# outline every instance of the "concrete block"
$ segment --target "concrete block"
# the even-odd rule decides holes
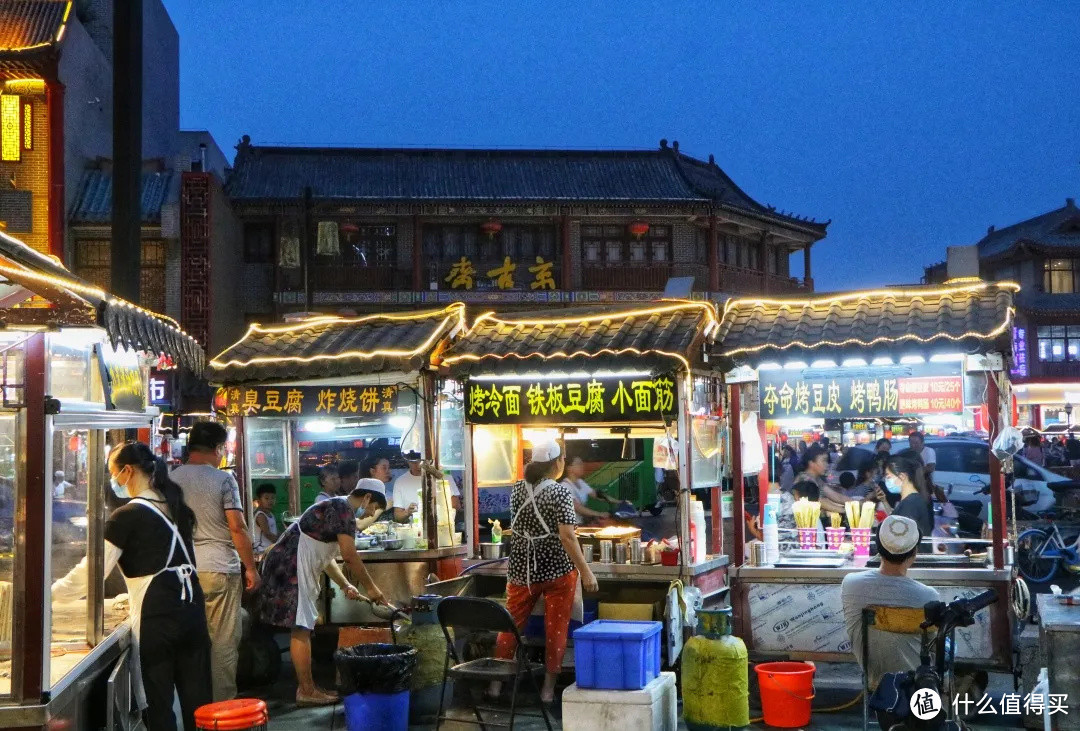
[[[562,697],[563,731],[676,731],[678,724],[678,702],[675,673],[662,671],[659,676],[643,689],[634,691],[608,690],[584,690],[572,685],[565,690]]]

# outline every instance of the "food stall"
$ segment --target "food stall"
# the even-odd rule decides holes
[[[725,365],[734,427],[747,410],[767,419],[925,420],[947,414],[961,420],[969,417],[973,409],[984,406],[994,439],[1007,418],[1010,394],[1008,379],[1015,284],[966,280],[938,286],[821,295],[812,299],[744,299],[727,302],[713,355]],[[768,489],[763,482],[760,495],[745,495],[741,461],[736,451],[733,467],[735,521],[731,596],[736,628],[753,655],[764,659],[853,660],[843,620],[840,584],[846,574],[866,568],[868,559],[855,559],[850,552],[790,550],[772,564],[749,566],[746,551],[745,506],[755,503],[763,519]],[[938,589],[944,602],[994,588],[1003,599],[976,617],[977,625],[957,632],[957,658],[989,667],[1010,668],[1012,661],[1012,622],[1009,605],[1015,573],[1008,561],[1006,520],[995,519],[985,560],[966,555],[920,555],[908,575]],[[989,450],[990,502],[995,518],[1007,515],[1002,465],[992,451],[973,443],[973,449]],[[761,438],[756,433],[732,435],[738,441]]]
[[[269,326],[252,324],[246,334],[209,363],[210,382],[219,387],[214,399],[215,410],[227,418],[235,436],[235,467],[250,519],[253,492],[264,483],[278,488],[277,518],[279,526],[287,525],[313,503],[318,490],[318,468],[345,460],[361,461],[369,457],[386,457],[398,473],[403,465],[402,453],[415,449],[452,479],[459,470],[462,421],[460,388],[451,380],[440,377],[435,368],[442,349],[465,330],[464,306],[456,303],[443,309],[353,317],[317,316],[296,322]],[[385,550],[380,546],[360,553],[374,579],[393,602],[407,604],[421,592],[428,576],[455,577],[465,550],[436,498],[442,492],[427,484],[421,500],[424,548]],[[361,624],[372,620],[367,605],[347,601],[340,592],[327,592],[322,615],[324,624]],[[373,525],[372,531],[386,532],[389,522]],[[392,484],[387,484],[387,497],[392,499]]]
[[[125,723],[136,715],[126,689],[128,634],[123,596],[126,590],[119,572],[104,577],[104,525],[110,509],[119,505],[110,488],[106,463],[110,448],[134,437],[148,439],[159,410],[148,404],[148,372],[162,354],[197,375],[203,371],[204,355],[198,344],[169,319],[130,304],[71,274],[53,259],[0,232],[0,460],[0,728],[84,728],[104,716]]]
[[[662,301],[650,306],[608,306],[542,313],[484,314],[447,352],[442,362],[450,374],[462,381],[465,393],[465,482],[463,493],[473,504],[466,537],[475,557],[480,558],[481,514],[508,515],[511,487],[522,478],[532,440],[541,435],[563,439],[568,458],[581,457],[586,467],[585,481],[594,487],[607,484],[614,497],[632,504],[644,489],[655,495],[659,483],[674,484],[675,509],[654,517],[649,511],[617,511],[607,533],[596,535],[595,529],[578,528],[583,541],[625,541],[628,536],[676,538],[681,549],[673,565],[603,559],[597,545],[591,566],[599,582],[601,616],[606,602],[638,604],[650,616],[655,603],[664,601],[674,581],[699,590],[704,601],[714,601],[725,591],[727,559],[720,550],[719,492],[723,475],[725,434],[720,373],[712,368],[705,350],[717,329],[717,314],[710,302]],[[481,562],[469,571],[494,580],[486,582],[497,594],[505,584],[506,562]],[[691,488],[711,495],[714,521],[711,537],[707,536],[703,504],[691,498]]]

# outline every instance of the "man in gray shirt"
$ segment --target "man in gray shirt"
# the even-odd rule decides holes
[[[861,667],[863,659],[862,610],[868,607],[897,607],[922,609],[928,602],[940,600],[936,590],[908,577],[907,572],[915,560],[921,536],[917,523],[907,517],[891,515],[882,522],[876,540],[878,553],[881,558],[880,569],[846,575],[842,583],[842,600],[846,630],[857,661]],[[870,626],[869,635],[870,645],[868,675],[871,688],[876,688],[886,673],[913,670],[920,665],[921,635],[884,632]]]
[[[215,702],[236,697],[236,672],[241,631],[240,611],[243,591],[255,591],[260,583],[238,485],[233,475],[217,468],[224,458],[227,436],[226,428],[217,422],[198,422],[193,426],[188,443],[190,456],[187,464],[174,470],[169,477],[182,488],[186,503],[194,512],[197,520],[194,535],[195,561],[200,584],[204,592],[207,621],[212,643],[212,677]]]

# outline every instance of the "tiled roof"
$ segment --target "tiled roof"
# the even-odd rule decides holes
[[[711,304],[668,301],[650,305],[616,309],[601,307],[481,316],[465,336],[448,349],[443,361],[455,374],[505,373],[526,373],[554,368],[599,370],[638,369],[668,371],[685,362],[696,363],[700,355],[694,351],[715,329],[716,313]]]
[[[135,306],[122,299],[103,292],[96,286],[76,276],[50,258],[36,251],[10,236],[0,233],[0,265],[5,267],[2,277],[22,286],[32,292],[51,290],[65,292],[86,302],[95,310],[96,320],[106,331],[113,345],[125,347],[157,355],[164,354],[171,356],[179,365],[189,368],[198,375],[202,373],[205,363],[205,354],[196,341],[181,330],[176,322],[166,317]],[[61,327],[67,323],[60,321],[52,324]],[[81,320],[72,324],[85,325]]]
[[[989,232],[978,244],[980,258],[990,258],[1006,253],[1018,245],[1025,244],[1047,249],[1080,248],[1080,211],[1077,207],[1074,199],[1069,198],[1063,207],[1002,229]]]
[[[650,151],[508,150],[260,147],[242,140],[227,187],[229,195],[236,200],[283,200],[299,198],[310,185],[314,198],[347,200],[558,201],[715,203],[824,236],[827,224],[780,213],[753,200],[733,183],[713,161],[705,163],[666,147]]]
[[[30,50],[54,43],[70,12],[71,3],[66,0],[4,0],[0,5],[0,54]]]
[[[80,184],[79,194],[70,216],[70,222],[74,224],[110,224],[112,213],[112,172],[97,170],[89,170],[85,174]],[[142,174],[140,201],[141,220],[145,224],[160,224],[162,208],[168,201],[174,176],[173,172],[157,172]]]
[[[464,328],[464,305],[456,304],[438,310],[408,312],[352,318],[320,317],[294,324],[267,326],[253,325],[241,340],[228,348],[211,361],[211,382],[221,385],[363,375],[384,371],[414,371],[428,364],[433,352],[443,339]]]
[[[765,361],[869,357],[889,354],[898,349],[906,353],[945,349],[1008,348],[1015,285],[983,282],[826,295],[811,299],[735,299],[726,304],[713,354],[738,363],[758,364]]]
[[[1080,293],[1066,294],[1050,294],[1028,290],[1022,290],[1016,297],[1017,308],[1023,311],[1031,313],[1047,314],[1080,315]]]

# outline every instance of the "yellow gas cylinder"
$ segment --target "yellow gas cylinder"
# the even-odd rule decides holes
[[[747,726],[749,722],[748,681],[748,654],[744,642],[731,634],[731,608],[699,610],[697,632],[686,644],[682,653],[682,683],[684,720],[691,731],[706,731]]]

